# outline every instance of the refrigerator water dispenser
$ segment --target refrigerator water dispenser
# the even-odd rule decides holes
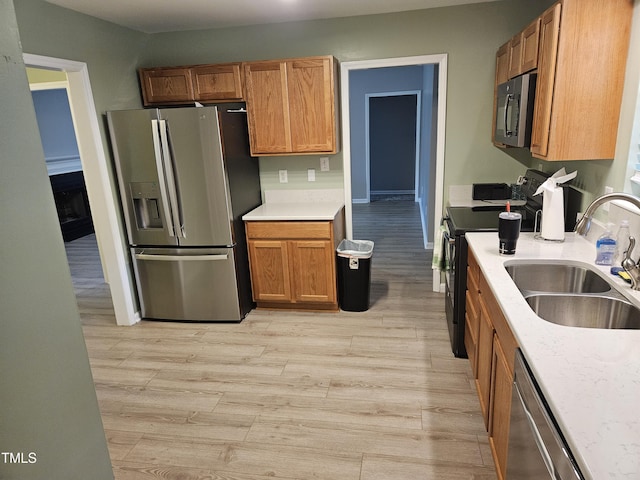
[[[142,229],[163,228],[163,224],[160,212],[160,192],[157,182],[131,182],[129,185],[135,213],[137,228]]]

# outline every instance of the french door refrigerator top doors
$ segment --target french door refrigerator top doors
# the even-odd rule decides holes
[[[200,108],[188,108],[119,111],[107,112],[129,240],[130,245],[165,246],[233,246],[230,201],[223,160],[217,107]]]

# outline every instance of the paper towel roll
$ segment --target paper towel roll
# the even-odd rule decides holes
[[[547,240],[561,241],[565,239],[564,225],[565,227],[564,210],[564,195],[562,187],[556,187],[552,189],[545,189],[543,195],[542,223],[541,224],[541,237]]]

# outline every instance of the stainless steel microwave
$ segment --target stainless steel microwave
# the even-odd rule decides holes
[[[496,96],[496,123],[494,140],[499,143],[516,147],[530,147],[536,79],[536,74],[525,74],[514,78],[498,86]]]

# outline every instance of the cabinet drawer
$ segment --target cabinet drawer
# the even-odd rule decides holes
[[[276,238],[297,239],[301,238],[308,239],[331,239],[331,222],[295,221],[272,222],[247,222],[246,226],[246,230],[248,238],[264,238],[269,239]]]

